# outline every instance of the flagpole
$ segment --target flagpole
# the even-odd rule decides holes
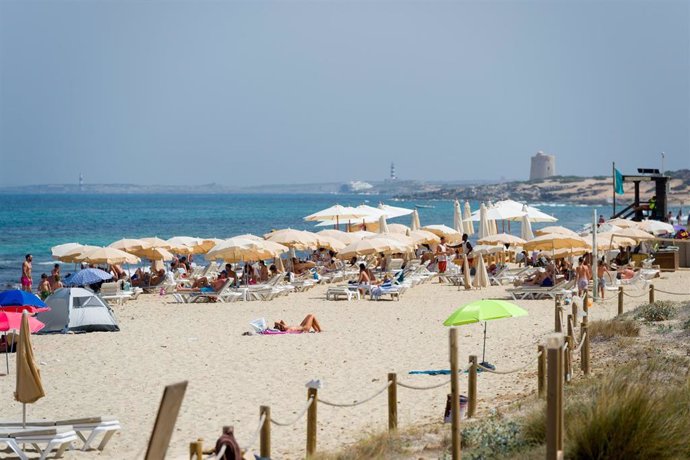
[[[612,165],[612,176],[613,196],[613,216],[617,215],[616,214],[616,181],[615,166],[615,162],[613,162]]]

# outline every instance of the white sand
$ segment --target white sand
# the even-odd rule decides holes
[[[325,287],[265,302],[240,302],[229,304],[169,304],[153,294],[115,308],[122,332],[69,335],[36,336],[33,341],[48,396],[28,408],[29,418],[63,418],[99,415],[116,415],[124,426],[102,454],[69,452],[65,458],[142,459],[164,385],[186,379],[189,385],[167,458],[187,459],[188,443],[202,436],[210,446],[218,435],[223,424],[234,424],[239,442],[244,445],[257,426],[259,405],[271,405],[274,418],[286,422],[306,403],[305,382],[318,377],[326,383],[319,396],[339,403],[364,399],[384,385],[387,372],[397,372],[399,379],[422,386],[440,382],[448,376],[408,376],[409,369],[448,369],[448,330],[441,322],[463,303],[480,298],[505,298],[503,286],[476,291],[460,291],[448,285],[428,284],[409,289],[401,301],[325,301]],[[531,314],[527,317],[493,321],[488,324],[487,359],[501,369],[512,369],[535,359],[536,346],[553,328],[553,301],[517,301]],[[318,449],[331,450],[388,427],[385,393],[363,407],[341,409],[319,405]],[[503,403],[536,391],[536,363],[526,371],[508,376],[484,374],[479,375],[480,416]],[[448,387],[423,392],[398,389],[400,427],[423,422],[441,422]],[[308,313],[316,314],[326,332],[319,334],[242,337],[251,320],[261,317],[296,324]],[[305,419],[290,428],[272,427],[274,458],[304,458]],[[0,376],[0,419],[20,419],[22,406],[13,401],[14,370],[9,376]],[[460,327],[460,352],[463,366],[469,354],[481,355],[482,326],[474,325]],[[690,271],[667,274],[654,282],[658,288],[675,291],[687,289]],[[593,319],[611,317],[616,313],[615,293],[610,293],[606,302],[591,309]],[[645,300],[625,298],[628,308]],[[681,299],[658,293],[657,299]],[[465,390],[468,381],[464,375],[460,383]]]

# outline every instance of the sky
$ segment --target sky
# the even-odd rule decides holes
[[[665,152],[665,169],[690,168],[690,1],[298,1],[46,1],[0,0],[0,185],[75,183],[81,171],[87,183],[260,185],[385,179],[392,161],[401,179],[444,180],[527,179],[530,156],[541,150],[556,155],[556,170],[561,175],[609,175],[612,161],[626,174],[638,167],[661,167],[661,152]]]

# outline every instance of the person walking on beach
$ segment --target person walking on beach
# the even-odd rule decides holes
[[[606,282],[605,275],[608,275],[610,279],[611,276],[608,270],[608,267],[605,261],[605,257],[602,257],[597,267],[598,289],[601,299],[603,300],[605,296],[605,292]]]
[[[22,268],[21,285],[23,290],[27,292],[32,292],[32,254],[27,254],[23,263]]]
[[[587,290],[589,282],[590,274],[589,270],[585,262],[583,257],[578,258],[578,266],[576,269],[576,279],[578,291],[578,296],[582,296]]]
[[[448,249],[446,245],[445,237],[441,237],[439,245],[436,248],[435,252],[439,274],[444,274],[447,269],[447,257]],[[442,279],[439,279],[439,283],[443,282]]]

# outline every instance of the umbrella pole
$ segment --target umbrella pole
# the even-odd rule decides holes
[[[26,428],[26,403],[23,403],[22,406],[22,413],[23,411],[22,420],[22,428]]]
[[[484,327],[484,339],[483,346],[482,363],[483,363],[487,362],[485,360],[486,342],[486,337],[487,323],[485,320]]]

